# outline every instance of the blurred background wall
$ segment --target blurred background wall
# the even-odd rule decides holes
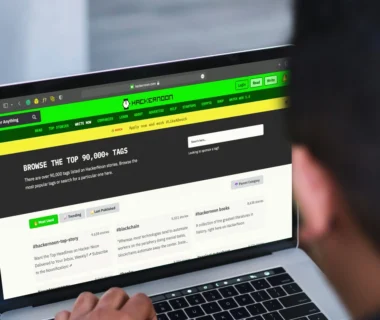
[[[90,70],[89,40],[89,31],[88,0],[0,0],[0,83],[6,83],[40,79],[84,72]]]
[[[0,84],[46,78],[169,60],[279,45],[288,43],[291,30],[291,0],[134,0],[0,0]]]

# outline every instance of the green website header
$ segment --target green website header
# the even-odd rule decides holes
[[[286,86],[289,80],[289,73],[286,71],[277,72],[218,81],[192,85],[132,94],[73,103],[69,104],[49,107],[38,109],[38,108],[22,112],[9,113],[1,116],[6,117],[12,115],[16,115],[36,111],[40,111],[41,115],[41,121],[37,123],[26,124],[22,125],[16,125],[0,128],[0,131],[12,130],[33,126],[33,127],[65,121],[100,116],[104,116],[125,111],[136,111],[148,108],[160,106],[171,105],[188,101],[200,100],[220,96],[250,92]]]

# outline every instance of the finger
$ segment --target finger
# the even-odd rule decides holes
[[[63,311],[59,313],[55,316],[55,320],[69,320],[70,316],[70,312],[66,311]]]
[[[119,288],[112,288],[105,293],[99,301],[96,308],[103,308],[119,310],[125,305],[129,298],[125,291]]]
[[[85,292],[80,295],[76,301],[74,305],[73,310],[71,315],[74,319],[83,317],[89,313],[94,309],[97,304],[99,300],[96,296],[91,293]]]
[[[154,309],[151,301],[146,295],[142,294],[137,294],[129,299],[127,303],[123,307],[121,310],[123,313],[127,314],[127,317],[132,320],[147,320],[156,319],[156,313]]]

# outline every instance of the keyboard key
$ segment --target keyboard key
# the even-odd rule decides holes
[[[227,310],[232,309],[238,307],[238,306],[235,301],[231,298],[229,298],[222,300],[218,301],[219,305],[221,306],[223,310]]]
[[[193,306],[195,307],[191,307],[184,309],[184,310],[189,317],[190,318],[194,318],[198,317],[203,316],[205,315],[204,311],[198,306]]]
[[[211,316],[207,315],[209,316],[204,316],[197,319],[198,320],[215,320],[211,317],[213,316]]]
[[[264,279],[262,279],[260,280],[252,281],[251,283],[256,290],[260,290],[265,289],[270,287],[269,283]]]
[[[226,311],[225,312],[217,313],[213,315],[214,319],[217,320],[234,320],[230,314]]]
[[[178,298],[176,299],[169,300],[169,304],[171,305],[174,310],[180,309],[190,306],[184,298]]]
[[[285,297],[279,299],[280,301],[284,306],[285,307],[291,307],[295,306],[309,302],[311,302],[310,298],[304,293],[300,293],[298,294],[297,294]]]
[[[161,314],[157,315],[157,320],[169,320],[169,319],[166,314]]]
[[[284,268],[280,267],[276,268],[272,271],[276,274],[285,273],[286,272]]]
[[[275,287],[277,288],[271,288],[266,291],[270,294],[270,296],[273,298],[279,298],[285,296],[286,296],[286,292],[280,287]]]
[[[213,291],[204,292],[203,295],[205,299],[209,302],[217,300],[222,299],[222,297],[218,291],[216,290],[211,290]]]
[[[263,291],[259,291],[251,293],[252,298],[257,302],[261,302],[272,299],[270,297],[265,290],[261,290]]]
[[[279,301],[277,300],[272,300],[268,301],[262,303],[269,312],[278,310],[283,309],[283,308]]]
[[[263,307],[261,303],[256,303],[258,304],[255,304],[247,306],[248,311],[250,312],[252,316],[260,315],[261,314],[266,313],[266,311],[264,307]]]
[[[297,293],[302,292],[302,290],[296,283],[292,283],[290,284],[284,285],[283,287],[288,294],[293,294]]]
[[[285,273],[286,274],[280,274],[282,275],[275,276],[268,278],[267,279],[272,286],[284,285],[285,284],[290,283],[295,281],[289,275]]]
[[[201,305],[201,306],[203,309],[207,314],[211,314],[219,312],[223,311],[222,310],[219,305],[215,302],[212,302]]]
[[[274,312],[270,313],[263,315],[264,319],[267,320],[283,320],[283,319],[278,312]]]
[[[191,306],[198,305],[199,305],[206,302],[204,298],[199,294],[194,294],[196,295],[186,296],[186,300],[188,301]]]
[[[197,288],[190,288],[183,290],[180,292],[184,295],[194,294],[194,293],[198,292]]]
[[[225,298],[232,297],[238,295],[238,293],[234,287],[232,286],[228,286],[230,287],[226,287],[219,289],[219,291],[222,295]]]
[[[238,320],[243,319],[251,316],[245,308],[238,308],[236,309],[230,310],[230,312],[235,320]]]
[[[247,294],[243,295],[235,297],[235,299],[240,306],[245,306],[250,304],[254,304],[254,300]]]
[[[170,320],[187,320],[188,318],[185,313],[181,310],[178,310],[170,312],[167,314]]]
[[[169,304],[165,301],[163,302],[161,302],[154,304],[154,308],[158,314],[160,313],[164,313],[172,310],[172,309]]]
[[[238,284],[244,281],[248,281],[250,278],[247,276],[241,276],[243,277],[239,277],[231,279],[229,281],[230,284]]]
[[[168,299],[176,298],[181,296],[183,295],[179,292],[170,292],[172,293],[165,294],[165,297]]]
[[[153,304],[154,303],[155,303],[159,301],[165,300],[165,296],[163,295],[160,295],[151,297],[150,298]]]
[[[328,319],[324,314],[320,313],[312,315],[311,314],[308,318],[311,320],[328,320]]]
[[[255,291],[255,290],[251,285],[251,284],[247,282],[248,283],[242,283],[235,286],[235,287],[241,294],[248,293]]]
[[[312,315],[312,314],[320,312],[320,311],[316,306],[314,303],[310,303],[306,304],[291,308],[279,311],[282,316],[283,316],[285,320],[289,320],[298,318],[304,316]]]
[[[198,291],[205,291],[210,290],[214,288],[214,285],[210,284],[205,284],[207,285],[204,285],[197,287]]]
[[[259,315],[259,316],[252,317],[245,319],[248,320],[264,320],[264,318],[263,317]]]

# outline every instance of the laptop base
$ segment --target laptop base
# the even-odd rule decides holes
[[[290,249],[275,253],[271,255],[263,257],[209,269],[195,272],[125,288],[129,295],[133,295],[134,293],[143,292],[152,297],[154,301],[159,302],[157,297],[164,296],[169,293],[180,292],[186,288],[195,288],[201,285],[215,283],[222,280],[229,279],[234,279],[243,275],[255,274],[259,272],[282,267],[286,272],[318,308],[328,319],[341,320],[345,320],[350,319],[346,311],[337,297],[327,282],[323,274],[310,258],[300,249]],[[57,312],[64,310],[70,310],[75,300],[70,300],[49,305],[33,308],[26,308],[9,312],[2,315],[1,320],[14,320],[18,319],[41,320],[51,320]]]

